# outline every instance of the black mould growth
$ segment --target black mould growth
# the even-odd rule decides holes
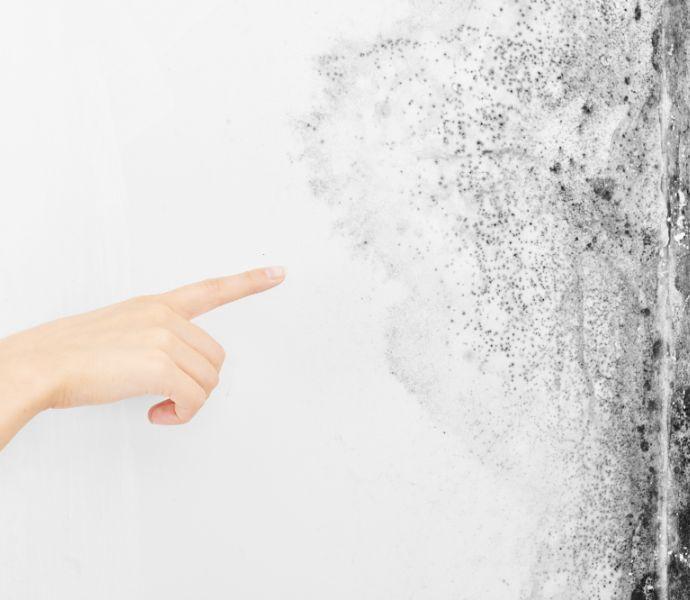
[[[669,409],[669,358],[689,353],[667,330],[668,316],[658,290],[671,288],[659,263],[665,252],[678,251],[679,289],[690,291],[690,258],[668,243],[666,221],[681,222],[682,213],[665,210],[688,186],[679,170],[685,154],[665,155],[679,145],[679,131],[690,131],[681,111],[667,119],[659,112],[667,106],[683,107],[684,91],[669,101],[670,91],[690,88],[681,62],[683,38],[668,30],[685,31],[686,1],[506,0],[473,3],[469,13],[454,3],[420,0],[416,4],[430,7],[408,26],[396,25],[372,43],[341,45],[317,62],[325,93],[304,128],[315,191],[335,213],[334,223],[359,259],[376,262],[405,290],[391,308],[385,327],[388,371],[476,458],[502,478],[529,483],[554,507],[553,524],[534,533],[539,556],[532,567],[535,589],[554,589],[552,597],[588,600],[670,600],[660,595],[660,474],[668,475],[662,460],[664,411]],[[680,473],[690,452],[690,430],[683,391],[676,392],[671,422],[677,438],[668,448]],[[679,534],[685,502],[669,508],[670,539]],[[681,549],[673,547],[668,578],[681,581],[670,568],[683,569]],[[690,388],[688,363],[672,379],[679,390]],[[690,498],[690,481],[681,480],[676,487]]]

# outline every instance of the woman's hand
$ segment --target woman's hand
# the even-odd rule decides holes
[[[210,335],[190,321],[194,317],[237,299],[272,288],[284,280],[284,270],[277,266],[217,279],[211,279],[179,288],[163,294],[138,297],[91,312],[61,319],[13,335],[0,341],[0,449],[35,414],[48,408],[65,408],[88,404],[101,404],[141,395],[158,395],[168,398],[148,410],[151,423],[166,425],[186,423],[195,415],[218,383],[219,373],[225,357],[223,349]]]

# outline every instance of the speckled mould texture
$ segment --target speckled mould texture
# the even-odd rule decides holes
[[[392,308],[385,326],[390,370],[448,432],[461,438],[486,467],[534,491],[544,507],[533,568],[523,599],[690,599],[690,226],[688,222],[688,42],[690,8],[685,0],[503,0],[450,2],[417,0],[407,21],[392,24],[379,39],[343,41],[317,60],[323,91],[312,114],[301,125],[316,196],[333,208],[337,226],[360,260],[370,261],[407,291]]]

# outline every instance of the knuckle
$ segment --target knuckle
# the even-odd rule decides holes
[[[201,284],[203,288],[207,294],[214,298],[219,296],[222,291],[222,283],[220,279],[216,278],[210,278],[202,281]]]
[[[213,337],[201,328],[199,328],[200,338],[200,343],[203,343],[204,352],[213,364],[219,368],[224,362],[226,358],[226,352],[222,345]]]
[[[247,288],[252,292],[260,291],[263,281],[258,271],[249,271],[244,274],[244,278],[246,283]]]
[[[148,303],[146,310],[147,317],[154,323],[166,323],[170,317],[172,310],[165,304],[159,301],[153,301]]]
[[[190,395],[189,399],[189,403],[194,415],[202,406],[203,406],[206,400],[206,395],[204,391],[200,389],[199,391],[195,393]]]
[[[159,351],[153,353],[150,359],[150,370],[159,380],[166,380],[170,378],[173,369],[173,365],[169,357],[163,352]]]
[[[217,346],[216,353],[217,360],[219,364],[220,365],[225,364],[224,363],[226,359],[226,352],[224,348],[222,346],[218,344]]]
[[[213,389],[217,387],[220,381],[220,377],[218,373],[214,368],[209,376],[209,385],[211,389]]]
[[[152,329],[151,334],[154,346],[160,349],[166,350],[170,350],[173,346],[175,342],[175,335],[169,330],[162,327],[156,327]]]
[[[149,304],[153,302],[154,296],[150,295],[141,295],[130,298],[127,303],[133,306],[138,307],[144,306]]]
[[[158,324],[167,322],[173,312],[171,308],[162,301],[158,296],[152,295],[146,295],[133,298],[129,300],[130,306],[142,317],[147,321]]]

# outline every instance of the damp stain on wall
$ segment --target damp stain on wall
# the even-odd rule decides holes
[[[690,261],[687,198],[688,86],[686,44],[690,9],[685,0],[502,0],[452,3],[418,0],[409,23],[397,24],[370,43],[342,43],[316,62],[323,89],[313,112],[300,124],[315,195],[333,208],[337,227],[359,259],[371,261],[406,288],[406,297],[391,308],[386,328],[389,368],[444,429],[457,434],[486,466],[533,490],[547,508],[536,540],[533,573],[521,597],[533,599],[690,599],[690,314]]]

